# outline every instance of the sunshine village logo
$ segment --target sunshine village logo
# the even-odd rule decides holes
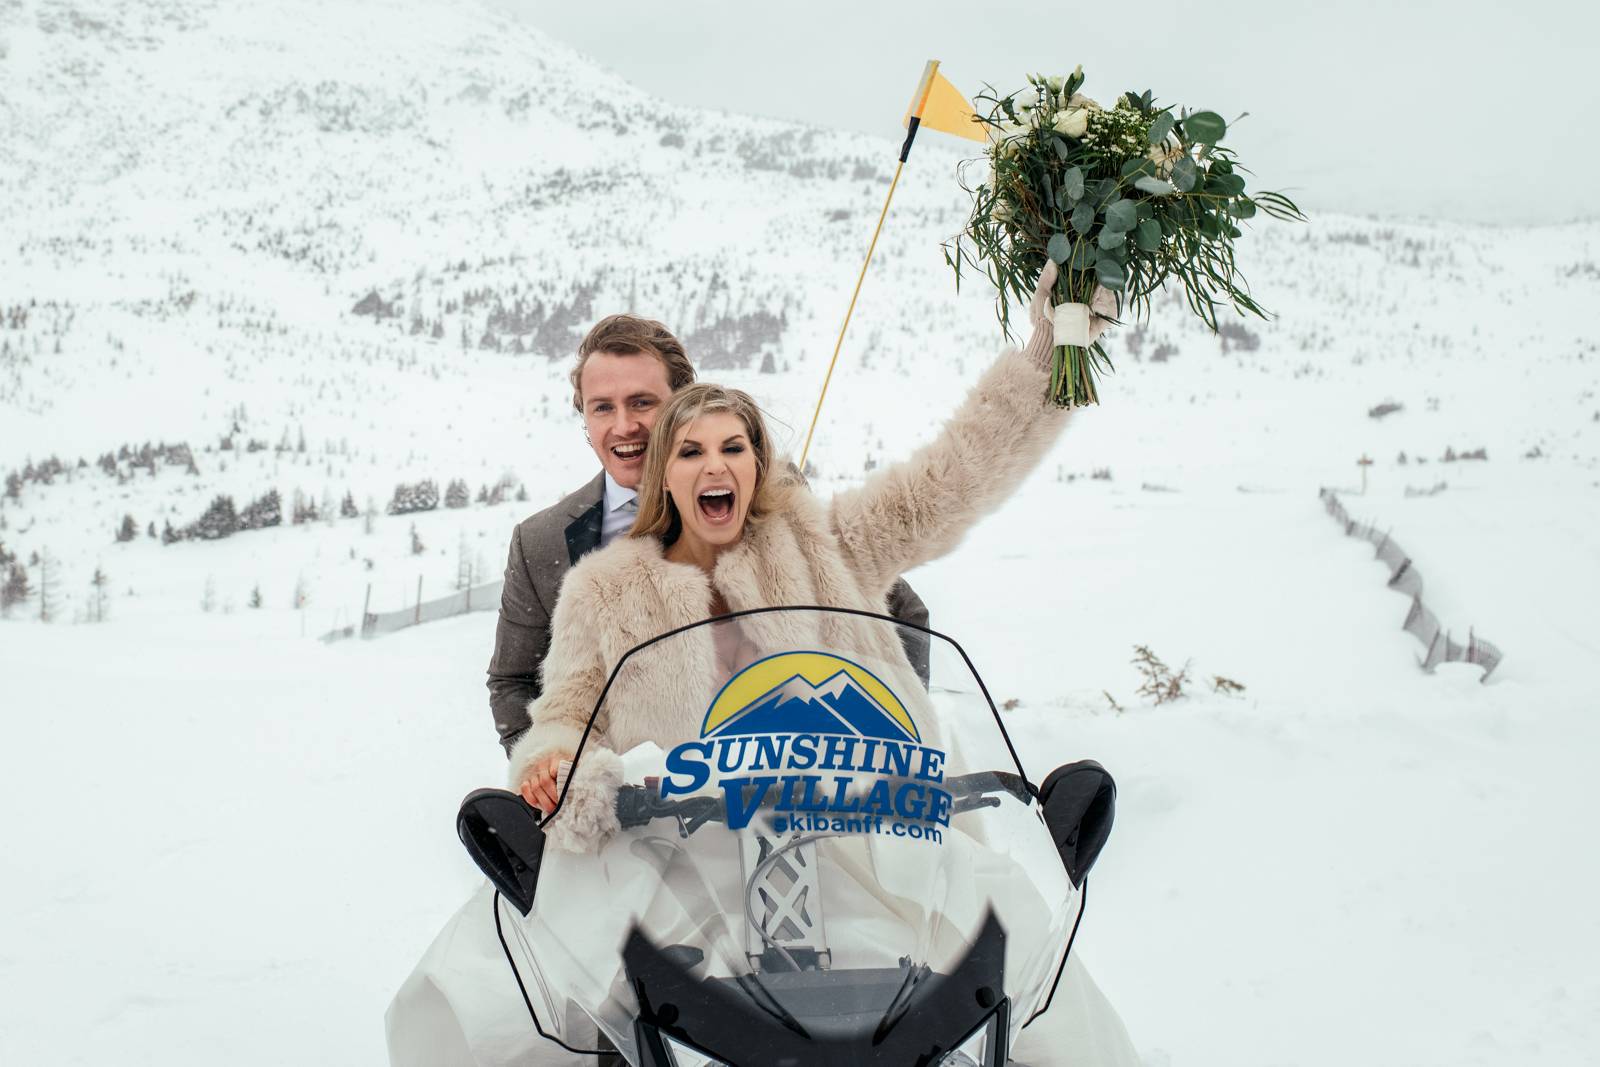
[[[939,827],[948,825],[953,797],[938,785],[944,780],[945,752],[921,744],[917,727],[899,699],[880,679],[856,663],[821,652],[792,652],[757,661],[730,679],[713,701],[701,728],[701,740],[682,743],[668,752],[661,796],[696,794],[714,778],[724,795],[728,828],[743,829],[760,809],[770,808],[773,832],[879,833],[920,840],[940,841]]]

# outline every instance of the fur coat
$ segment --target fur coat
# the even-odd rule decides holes
[[[714,584],[731,611],[782,605],[822,605],[883,612],[886,594],[900,573],[950,552],[977,521],[1000,506],[1044,457],[1071,415],[1045,401],[1052,338],[1044,325],[1022,350],[1008,349],[987,369],[934,440],[856,487],[821,502],[799,483],[783,486],[771,511],[748,520],[741,540],[720,555],[710,579],[697,566],[669,561],[655,538],[622,538],[578,561],[563,582],[552,620],[550,651],[543,665],[543,693],[528,705],[532,726],[511,751],[510,779],[513,790],[544,758],[574,752],[610,674],[627,652],[660,633],[709,618]],[[722,682],[710,627],[703,627],[632,656],[613,682],[559,810],[547,825],[550,843],[574,851],[590,849],[617,830],[613,796],[621,775],[620,753],[649,740],[665,748],[698,735],[702,717]],[[845,615],[827,616],[796,612],[747,617],[739,621],[755,650],[850,649],[895,667],[899,692],[920,691],[892,627]]]

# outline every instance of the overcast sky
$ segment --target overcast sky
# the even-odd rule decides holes
[[[608,0],[585,3],[499,0],[654,95],[678,102],[898,136],[899,121],[926,59],[939,58],[951,80],[971,96],[986,82],[1013,91],[1027,72],[1066,73],[1082,62],[1090,95],[1107,103],[1125,89],[1152,89],[1158,101],[1214,109],[1228,119],[1250,111],[1227,141],[1256,175],[1255,187],[1283,191],[1306,208],[1503,222],[1553,222],[1600,216],[1597,204],[1600,20],[1593,0],[1339,0],[1300,5],[1288,0],[1159,0],[1098,6],[1109,14],[1093,25],[1095,5],[985,0],[904,2],[813,0],[781,5],[751,0]]]

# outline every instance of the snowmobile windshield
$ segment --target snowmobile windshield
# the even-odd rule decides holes
[[[598,1030],[633,1063],[985,1063],[982,1053],[954,1059],[985,1027],[1014,1033],[1048,997],[1080,905],[998,713],[963,651],[950,640],[883,617],[835,609],[783,608],[736,614],[661,636],[630,651],[611,674],[570,777],[573,789],[614,791],[617,827],[583,852],[546,848],[531,913],[504,912],[516,968],[543,1029],[572,1047],[587,1047]]]

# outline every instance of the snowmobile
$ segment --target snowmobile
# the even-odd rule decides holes
[[[1084,912],[1088,875],[1111,830],[1116,786],[1101,765],[1086,760],[1059,767],[1037,782],[1028,776],[983,682],[964,651],[950,638],[871,613],[829,608],[770,608],[726,615],[656,637],[629,652],[611,673],[548,818],[513,792],[483,788],[466,797],[456,824],[465,849],[494,886],[495,932],[533,1029],[554,1047],[636,1067],[839,1067],[1004,1067],[1026,1027],[1044,1023]],[[604,727],[647,712],[651,721],[677,724],[621,756],[621,782],[613,784],[615,828],[583,852],[551,846],[587,749],[594,752]],[[634,710],[611,702],[630,680],[659,681],[662,706]],[[717,664],[704,678],[684,677],[683,663]],[[926,663],[913,668],[905,648],[926,645]]]

